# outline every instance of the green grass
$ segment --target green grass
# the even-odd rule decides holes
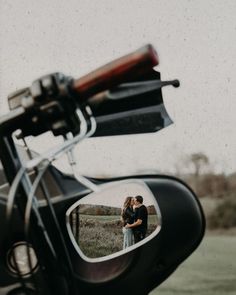
[[[81,250],[87,257],[94,258],[106,256],[117,252],[122,250],[123,246],[123,241],[122,224],[120,220],[120,216],[116,215],[105,216],[101,215],[98,216],[94,215],[88,215],[80,214],[79,240],[77,241]],[[157,226],[157,215],[149,215],[148,222],[148,229],[147,236],[155,230]]]
[[[214,295],[236,295],[236,236],[213,236],[207,235],[203,240],[199,247],[167,280],[158,287],[152,291],[149,295],[177,295],[181,294]]]

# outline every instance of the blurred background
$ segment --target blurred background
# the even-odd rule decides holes
[[[104,177],[133,174],[165,174],[174,175],[186,181],[196,192],[203,206],[207,219],[207,232],[202,244],[178,269],[171,277],[158,288],[153,290],[152,294],[235,294],[236,286],[236,160],[236,98],[236,2],[232,0],[168,1],[160,0],[139,0],[121,1],[109,0],[92,1],[73,0],[49,1],[23,0],[19,1],[7,0],[0,0],[0,115],[8,112],[6,96],[11,92],[30,85],[34,79],[51,72],[59,71],[77,78],[110,61],[135,50],[149,42],[157,49],[161,64],[155,68],[161,72],[162,80],[179,78],[181,85],[179,89],[167,88],[163,89],[163,98],[168,112],[174,123],[158,133],[107,138],[87,139],[76,148],[76,154],[79,164],[78,169],[81,174],[96,177]],[[62,138],[54,138],[49,133],[39,138],[28,138],[33,151],[41,152],[61,142]],[[71,172],[62,158],[56,165],[65,172]]]

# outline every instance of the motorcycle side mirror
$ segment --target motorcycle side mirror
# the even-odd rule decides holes
[[[111,259],[133,250],[141,246],[156,236],[161,231],[161,213],[155,197],[143,180],[131,179],[101,185],[99,191],[91,193],[78,201],[69,208],[66,213],[68,233],[75,248],[78,253],[85,261],[92,262],[99,262]]]
[[[192,190],[183,182],[176,178],[163,175],[140,175],[120,178],[98,180],[94,179],[101,189],[100,193],[96,192],[80,196],[80,200],[67,206],[64,216],[66,215],[66,220],[63,232],[66,240],[69,255],[71,259],[74,274],[77,279],[78,287],[81,294],[99,293],[119,295],[126,289],[126,293],[132,293],[137,282],[142,282],[136,291],[139,295],[147,294],[170,276],[176,269],[199,245],[204,235],[205,229],[205,217],[200,202]],[[122,241],[120,241],[120,247],[105,253],[100,253],[95,251],[89,252],[88,245],[84,248],[80,239],[80,227],[76,227],[85,216],[86,208],[101,209],[102,199],[106,201],[106,206],[111,207],[113,199],[119,200],[120,211],[125,198],[128,194],[143,195],[143,204],[153,206],[155,214],[149,214],[149,221],[156,220],[152,231],[141,241],[123,250],[121,247]],[[89,218],[93,229],[99,234],[96,222],[101,217],[97,214]],[[110,243],[113,238],[114,231],[110,231],[106,238],[106,246]],[[97,235],[95,249],[100,250],[98,245],[102,238]],[[100,219],[99,223],[103,221],[104,229],[108,231],[105,225],[109,222]],[[87,227],[81,228],[81,236],[83,228],[89,234],[89,223]],[[113,217],[104,215],[108,220]],[[118,227],[120,236],[122,227]],[[125,186],[129,191],[124,191]]]

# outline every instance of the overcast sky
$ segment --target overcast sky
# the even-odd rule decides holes
[[[1,114],[7,112],[6,95],[14,90],[30,85],[34,79],[51,72],[59,71],[77,78],[102,65],[107,62],[133,51],[147,43],[153,44],[160,56],[160,64],[156,69],[160,71],[163,79],[180,79],[181,88],[166,88],[162,91],[167,111],[175,123],[157,134],[140,135],[86,140],[79,146],[77,152],[81,173],[90,175],[109,174],[115,175],[132,173],[136,171],[174,171],[181,158],[191,153],[205,152],[218,170],[229,173],[236,171],[236,13],[236,0],[207,0],[193,1],[181,0],[157,1],[131,0],[127,1],[103,0],[96,1],[62,0],[38,0],[0,0],[0,39],[1,43],[0,62],[0,98]],[[56,141],[47,136],[42,140],[36,140],[32,145],[36,150],[41,151],[49,147]]]

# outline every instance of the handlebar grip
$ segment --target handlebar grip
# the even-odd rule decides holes
[[[72,82],[72,91],[78,94],[82,102],[93,95],[127,81],[132,78],[151,70],[154,66],[158,65],[159,61],[157,53],[152,45],[148,44],[129,54],[115,60],[82,77]]]

